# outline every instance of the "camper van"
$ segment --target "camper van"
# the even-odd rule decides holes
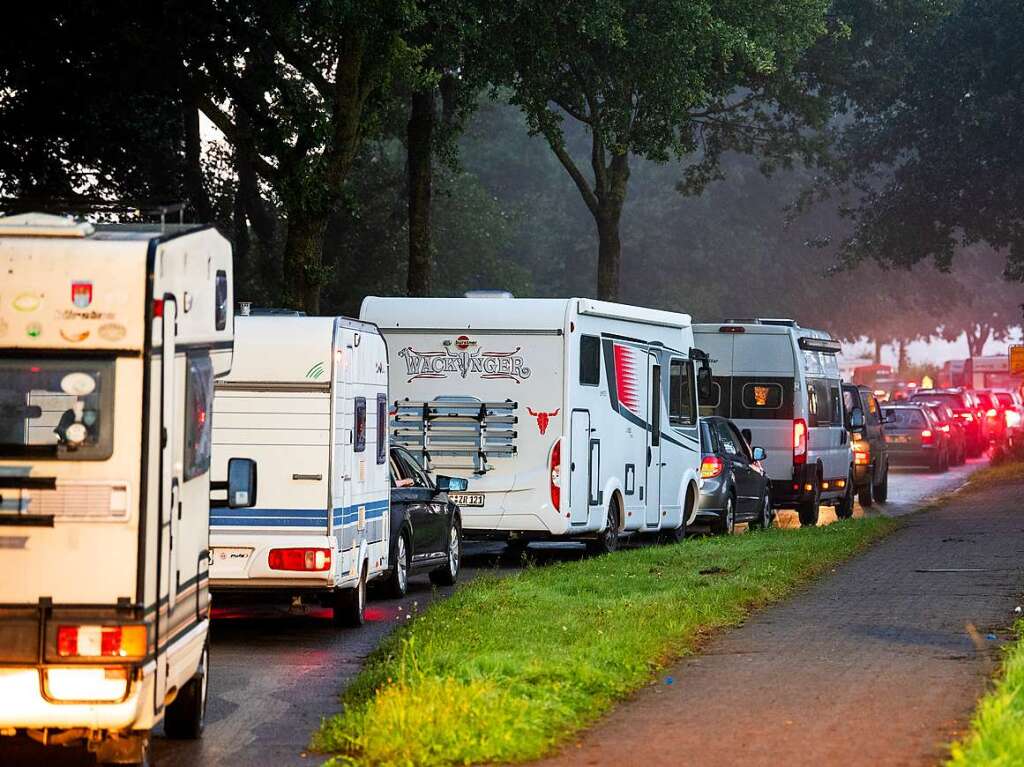
[[[465,537],[503,539],[518,547],[531,540],[580,539],[599,552],[614,549],[622,533],[663,533],[679,538],[695,514],[701,457],[698,430],[696,353],[688,315],[583,299],[443,298],[367,298],[362,305],[361,318],[376,323],[389,343],[392,441],[412,451],[427,469],[470,479],[472,492],[448,494],[460,506]]]
[[[97,227],[54,216],[31,214],[0,218],[0,578],[0,735],[21,733],[48,745],[86,745],[101,763],[145,762],[151,729],[162,720],[168,736],[197,738],[204,725],[208,655],[208,520],[210,501],[210,421],[214,379],[227,373],[232,363],[232,261],[230,244],[211,227]],[[257,491],[249,463],[234,461],[228,491],[233,506],[247,506]]]
[[[694,325],[695,343],[708,354],[713,374],[712,396],[702,404],[702,412],[731,418],[744,433],[749,442],[764,447],[768,455],[763,463],[770,477],[772,502],[776,508],[797,509],[802,526],[817,525],[820,504],[834,505],[840,518],[853,514],[852,450],[845,422],[837,356],[841,345],[826,332],[807,329],[788,319],[756,319]]]
[[[254,508],[234,509],[223,505],[211,511],[211,589],[249,598],[258,596],[316,600],[332,607],[336,623],[355,626],[363,623],[367,583],[389,568],[388,360],[384,340],[373,325],[340,317],[266,315],[236,317],[235,358],[231,374],[216,384],[213,438],[213,476],[223,476],[230,456],[244,456],[256,462],[260,485],[260,501]]]

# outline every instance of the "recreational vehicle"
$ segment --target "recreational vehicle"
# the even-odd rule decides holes
[[[150,730],[162,720],[169,737],[198,737],[204,725],[207,674],[210,421],[214,379],[228,372],[232,359],[232,257],[229,243],[213,229],[200,227],[97,227],[58,217],[33,214],[0,218],[0,594],[0,734],[23,733],[47,745],[85,744],[101,762],[145,762]],[[250,464],[235,461],[229,491],[232,505],[247,506],[256,491]]]
[[[852,451],[844,416],[840,374],[837,357],[841,345],[826,332],[801,328],[795,321],[786,319],[740,320],[694,325],[695,343],[709,355],[713,375],[712,396],[702,404],[703,413],[731,418],[743,431],[748,442],[764,447],[768,455],[763,463],[771,481],[771,497],[775,508],[796,508],[802,525],[817,525],[820,504],[835,505],[838,516],[849,516],[853,510]]]
[[[696,352],[688,315],[583,299],[450,298],[366,298],[360,316],[377,324],[389,343],[392,441],[412,451],[427,469],[472,479],[471,492],[449,494],[461,509],[465,536],[504,539],[517,546],[534,539],[582,539],[598,550],[614,549],[622,533],[664,533],[679,538],[695,514],[701,456],[698,431]]]
[[[260,501],[254,508],[236,509],[220,505],[211,512],[211,587],[218,592],[234,591],[235,595],[316,599],[333,608],[335,621],[346,626],[363,622],[367,583],[388,570],[389,535],[388,392],[387,350],[375,326],[345,318],[266,315],[236,318],[235,358],[231,374],[216,385],[213,443],[213,476],[224,476],[229,456],[244,456],[256,462],[260,484]]]

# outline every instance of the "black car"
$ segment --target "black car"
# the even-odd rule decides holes
[[[764,448],[750,446],[748,440],[729,419],[717,416],[700,418],[702,459],[701,470],[701,485],[697,516],[698,521],[708,522],[715,533],[732,533],[736,522],[748,522],[750,527],[765,528],[770,527],[774,516],[769,489],[769,480],[760,462],[765,458]]]
[[[948,435],[939,429],[939,423],[929,407],[919,402],[886,406],[882,409],[886,419],[886,438],[890,461],[895,465],[906,465],[927,466],[934,471],[943,472],[948,468],[950,460],[950,448]]]
[[[393,596],[404,596],[408,587],[408,578],[412,573],[428,571],[431,581],[439,585],[453,585],[457,579],[461,562],[462,538],[461,518],[458,506],[449,499],[448,492],[460,492],[466,490],[467,480],[439,475],[433,480],[409,451],[400,447],[391,447],[390,452],[391,496],[391,547],[389,559],[391,566],[384,582],[386,590]]]
[[[953,411],[956,417],[961,420],[964,426],[967,440],[967,457],[975,457],[981,455],[988,446],[988,438],[982,413],[970,392],[960,388],[952,389],[925,389],[919,390],[911,397],[910,402],[926,401],[931,402],[938,402],[948,405]]]
[[[842,387],[847,425],[852,437],[854,487],[862,507],[872,506],[875,501],[883,503],[887,500],[888,488],[889,458],[883,418],[880,406],[870,387],[844,383]],[[858,419],[853,416],[858,411],[862,414]],[[860,426],[854,426],[853,421],[859,422]]]

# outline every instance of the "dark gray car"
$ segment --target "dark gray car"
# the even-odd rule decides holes
[[[747,522],[751,527],[770,528],[774,513],[770,498],[769,481],[761,462],[766,456],[763,448],[750,446],[748,440],[729,419],[717,416],[701,417],[700,425],[702,456],[701,475],[702,479],[697,517],[698,521],[708,523],[714,533],[731,533],[738,522]]]

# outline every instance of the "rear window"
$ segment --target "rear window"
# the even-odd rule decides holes
[[[581,385],[596,386],[600,384],[600,340],[597,336],[583,335],[580,339],[580,374],[579,379]]]
[[[927,422],[921,410],[900,408],[901,409],[888,409],[884,411],[887,418],[887,426],[892,428],[903,429],[923,428],[927,426]]]
[[[731,407],[729,412],[722,406],[716,408],[715,414],[738,420],[779,419],[791,419],[793,415],[793,378],[757,377],[733,377],[729,379],[720,379],[716,382],[722,387],[722,396],[729,386],[731,390]]]
[[[943,403],[955,409],[964,409],[968,407],[965,403],[961,395],[950,393],[937,393],[935,394],[923,394],[915,395],[911,400],[918,401],[926,400]]]
[[[209,471],[212,441],[212,409],[214,390],[214,375],[211,361],[208,356],[189,356],[186,386],[186,415],[184,441],[183,471],[186,482]]]
[[[1011,394],[1004,392],[999,392],[994,394],[994,395],[1001,406],[1006,407],[1010,407],[1014,406],[1014,402]]]

